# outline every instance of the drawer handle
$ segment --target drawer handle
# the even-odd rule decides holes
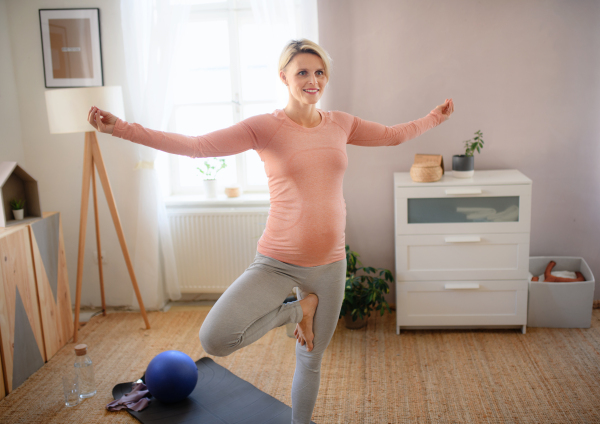
[[[464,242],[480,242],[481,240],[480,236],[473,236],[467,235],[469,236],[455,236],[445,237],[445,242],[449,243]]]
[[[478,283],[448,283],[444,285],[445,289],[477,289],[480,287]]]
[[[482,194],[482,189],[480,188],[453,188],[451,189],[446,189],[445,192],[448,195],[453,195],[472,194]]]

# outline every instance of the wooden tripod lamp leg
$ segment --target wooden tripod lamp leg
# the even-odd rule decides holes
[[[77,338],[79,326],[79,318],[81,298],[82,281],[84,258],[85,243],[87,219],[89,196],[90,179],[93,171],[93,164],[91,142],[91,132],[86,132],[85,136],[84,157],[83,170],[82,191],[80,217],[79,238],[78,260],[77,271],[76,294],[75,310],[74,327],[73,342],[77,343]]]
[[[96,166],[105,194],[107,201],[119,240],[134,289],[147,330],[150,329],[150,325],[139,289],[131,260],[129,254],[124,235],[113,194],[97,140],[95,132],[91,132],[90,143],[93,158],[93,162]]]
[[[94,208],[95,223],[96,235],[97,249],[98,253],[99,277],[101,296],[102,310],[103,316],[106,316],[106,308],[104,287],[103,274],[102,254],[101,245],[99,222],[99,218],[97,196],[96,181],[94,168],[93,167],[91,175],[93,192]]]

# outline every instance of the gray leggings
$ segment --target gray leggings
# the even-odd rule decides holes
[[[201,327],[199,334],[203,349],[210,355],[225,356],[256,341],[272,329],[288,323],[299,323],[303,316],[299,302],[282,303],[294,287],[298,287],[301,300],[310,293],[315,293],[320,300],[313,320],[314,348],[309,353],[306,346],[296,342],[296,365],[292,387],[292,424],[305,424],[310,423],[318,392],[320,381],[320,371],[322,356],[332,337],[337,324],[344,293],[346,269],[346,259],[320,266],[306,267],[285,263],[257,252],[254,261],[246,270],[223,294],[211,309]]]

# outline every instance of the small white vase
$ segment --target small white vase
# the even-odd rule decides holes
[[[215,198],[217,197],[216,190],[217,186],[217,182],[216,179],[210,179],[208,180],[204,180],[204,184],[205,194],[207,198]]]
[[[13,214],[15,218],[15,220],[23,220],[24,218],[24,209],[21,209],[17,210],[13,210]]]

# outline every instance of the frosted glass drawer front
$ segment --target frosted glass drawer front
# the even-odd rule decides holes
[[[397,221],[396,226],[398,234],[436,234],[451,232],[486,232],[490,233],[499,232],[528,232],[530,226],[531,186],[527,185],[505,186],[451,187],[397,188],[396,197]]]
[[[402,281],[442,279],[446,280],[479,279],[495,280],[500,279],[519,279],[528,277],[529,251],[529,233],[499,234],[484,234],[475,234],[408,235],[404,236],[397,236],[396,247],[396,264],[397,278]]]
[[[397,326],[426,325],[494,325],[498,324],[517,325],[526,323],[527,299],[527,280],[509,280],[505,281],[450,281],[402,282],[397,284]]]
[[[519,196],[499,196],[497,197],[460,197],[438,198],[423,198],[407,199],[407,218],[408,224],[455,223],[494,222],[519,222]]]

